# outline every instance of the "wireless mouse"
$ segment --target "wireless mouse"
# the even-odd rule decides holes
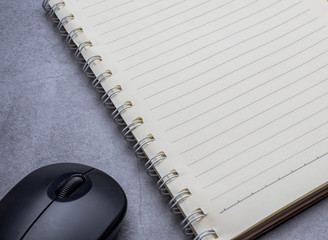
[[[125,215],[127,207],[127,200],[124,192],[118,183],[112,178],[105,173],[97,169],[85,165],[69,163],[62,163],[43,167],[29,174],[12,189],[7,194],[0,202],[0,240],[34,240],[38,239],[57,240],[73,240],[77,239],[81,240],[112,239],[114,238]]]

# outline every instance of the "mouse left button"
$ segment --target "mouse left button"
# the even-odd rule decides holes
[[[53,199],[49,198],[47,191],[49,185],[54,178],[66,171],[77,170],[87,171],[84,165],[80,167],[75,165],[71,168],[69,164],[55,164],[41,168],[29,174],[10,190],[0,202],[0,240],[6,240],[21,239],[32,224],[48,206],[52,203]]]

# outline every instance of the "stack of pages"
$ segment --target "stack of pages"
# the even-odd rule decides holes
[[[232,0],[124,0],[120,1],[100,0],[45,0],[44,7],[58,24],[58,28],[75,54],[98,91],[103,92],[102,99],[107,107],[113,108],[113,117],[118,124],[125,125],[123,132],[127,140],[136,141],[134,148],[138,157],[145,158],[147,173],[159,177],[158,186],[161,193],[171,195],[170,207],[173,213],[182,213],[184,217],[181,227],[186,234],[195,234],[195,239],[252,239],[325,197],[328,191],[328,2],[324,0],[246,0],[242,1]]]

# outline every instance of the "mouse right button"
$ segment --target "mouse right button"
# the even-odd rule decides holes
[[[123,190],[119,184],[111,177],[105,173],[97,169],[95,169],[85,174],[90,178],[92,182],[92,190],[93,194],[89,197],[93,198],[94,207],[97,208],[102,209],[107,212],[107,214],[112,216],[114,220],[112,222],[108,227],[107,231],[111,232],[111,235],[118,229],[120,224],[124,217],[127,209],[127,201],[126,196]]]

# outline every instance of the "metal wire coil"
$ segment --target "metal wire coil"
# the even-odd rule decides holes
[[[155,139],[152,134],[148,134],[148,135],[137,142],[133,147],[135,154],[139,159],[143,159],[147,158],[147,157],[143,151],[143,148],[149,144],[150,143],[154,141]]]
[[[174,214],[179,214],[181,213],[179,208],[178,205],[183,201],[189,197],[191,196],[190,190],[186,188],[181,191],[169,201],[169,205],[170,211]]]
[[[47,12],[49,12],[51,8],[49,4],[49,0],[43,0],[42,5],[43,9]]]
[[[193,240],[201,240],[207,236],[211,236],[210,235],[214,237],[216,240],[218,237],[218,236],[216,232],[212,229],[207,229],[209,230],[206,230],[197,235]]]
[[[125,121],[124,120],[121,116],[122,113],[125,112],[125,111],[133,106],[131,101],[127,101],[121,105],[114,110],[111,115],[112,115],[112,117],[115,123],[119,125],[126,125]]]
[[[74,54],[76,59],[77,59],[78,63],[82,64],[86,64],[84,63],[86,62],[83,56],[82,55],[82,51],[88,48],[89,47],[93,47],[93,44],[89,41],[85,41],[81,43],[80,43],[76,50]]]
[[[135,138],[133,134],[132,133],[135,129],[143,124],[143,119],[140,117],[138,117],[125,127],[124,127],[122,131],[124,138],[128,141],[135,141]]]
[[[78,34],[83,32],[83,29],[80,27],[73,29],[66,37],[66,43],[69,48],[73,50],[76,50],[77,48],[76,44],[73,41],[72,43],[74,36],[75,38]]]
[[[65,1],[60,1],[51,6],[49,4],[49,0],[43,0],[42,6],[49,14],[52,20],[57,24],[57,28],[62,36],[66,36],[66,42],[69,48],[75,51],[74,55],[79,63],[83,65],[83,70],[88,77],[93,79],[92,84],[98,92],[104,93],[101,98],[103,103],[106,108],[113,109],[112,116],[116,124],[125,126],[122,131],[124,138],[128,141],[137,141],[132,133],[135,129],[143,124],[143,120],[140,116],[127,125],[121,116],[122,113],[133,106],[131,101],[127,101],[118,107],[115,107],[111,100],[114,96],[122,91],[121,85],[117,85],[105,92],[101,85],[102,82],[112,76],[112,72],[108,69],[97,77],[96,77],[91,69],[91,65],[102,61],[102,57],[98,55],[93,56],[86,60],[81,53],[94,45],[89,41],[84,41],[77,46],[73,40],[80,33],[84,30],[80,27],[74,29],[68,33],[63,25],[74,19],[74,15],[70,14],[59,20],[55,12],[66,6]],[[191,224],[196,221],[200,220],[206,216],[200,209],[198,209],[187,216],[181,223],[184,233],[188,235],[192,234]],[[173,169],[159,179],[156,183],[160,193],[163,195],[170,195],[170,192],[168,191],[167,184],[179,176],[178,172]],[[159,164],[167,158],[166,154],[162,151],[161,151],[147,161],[144,166],[149,176],[159,176],[154,167]],[[169,206],[172,213],[176,214],[180,213],[178,205],[187,198],[191,196],[189,189],[184,189],[173,197],[169,203]],[[146,146],[156,140],[151,133],[137,142],[133,147],[135,153],[138,158],[143,159],[147,158],[143,150]],[[217,238],[216,232],[212,229],[201,232],[193,240],[200,240],[207,236],[212,235]]]
[[[94,78],[95,76],[92,70],[91,69],[91,64],[95,64],[101,61],[102,61],[102,57],[98,55],[97,55],[90,57],[85,63],[83,66],[83,71],[85,72],[86,76],[90,78]]]
[[[193,232],[190,226],[191,226],[192,223],[200,220],[206,216],[206,215],[200,208],[198,209],[197,209],[190,214],[182,221],[180,225],[185,235],[193,235]]]
[[[112,74],[111,70],[106,70],[106,71],[102,73],[92,81],[92,83],[97,92],[104,93],[105,91],[101,85],[102,82],[112,76]]]
[[[67,32],[65,28],[64,29],[64,24],[74,19],[74,15],[72,14],[70,14],[64,17],[58,22],[57,27],[57,28],[62,36],[67,36],[68,33]]]
[[[158,153],[153,157],[151,158],[144,164],[144,166],[148,175],[153,177],[157,177],[158,175],[154,168],[154,166],[155,166],[167,158],[166,154],[162,151]]]
[[[61,8],[62,7],[66,6],[65,2],[63,1],[61,1],[55,4],[51,7],[50,8],[49,12],[48,12],[52,20],[56,23],[58,23],[60,21],[55,14],[55,12]]]
[[[102,101],[105,107],[110,109],[114,109],[116,108],[113,103],[112,104],[111,98],[122,91],[122,89],[121,85],[116,85],[107,91],[101,98]]]
[[[174,179],[178,177],[179,176],[178,172],[174,169],[159,179],[156,184],[160,193],[163,195],[170,195],[169,191],[167,190],[166,185]]]

